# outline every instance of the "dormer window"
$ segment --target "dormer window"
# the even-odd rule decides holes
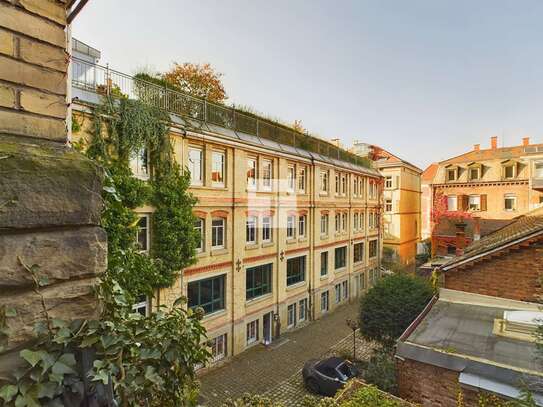
[[[476,168],[470,168],[469,171],[469,179],[472,180],[479,180],[481,177],[481,172],[479,167],[474,167]]]
[[[451,168],[447,169],[447,180],[448,182],[452,181],[456,181],[458,178],[458,168],[456,167]]]
[[[503,174],[503,178],[506,179],[511,179],[516,178],[517,174],[517,163],[512,160],[502,161]]]

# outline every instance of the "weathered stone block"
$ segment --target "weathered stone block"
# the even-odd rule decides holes
[[[14,55],[13,36],[12,34],[6,31],[2,30],[0,30],[0,53],[12,56]]]
[[[4,133],[43,139],[54,141],[65,142],[67,137],[66,125],[64,121],[59,119],[42,117],[37,117],[21,111],[0,111],[0,133]]]
[[[24,85],[38,89],[42,89],[60,95],[66,95],[67,89],[67,82],[66,75],[63,73],[40,67],[28,64],[24,62],[15,60],[0,55],[0,79],[19,84]]]
[[[31,90],[23,89],[20,93],[20,104],[22,109],[31,112],[63,119],[67,116],[67,105],[64,97]]]
[[[102,206],[102,172],[93,162],[74,150],[56,143],[36,141],[36,144],[25,144],[19,140],[5,137],[0,137],[0,229],[19,229],[55,226],[88,225],[99,225]],[[3,118],[0,113],[0,124]]]
[[[6,322],[9,330],[9,334],[6,351],[11,350],[32,339],[34,335],[34,327],[37,322],[45,319],[45,314],[42,304],[42,296],[49,318],[56,318],[68,320],[96,318],[98,313],[97,301],[94,288],[96,278],[77,280],[59,284],[41,287],[38,293],[32,290],[27,290],[19,292],[13,290],[10,295],[0,296],[0,306],[10,307],[16,311],[16,316],[8,317]]]
[[[14,107],[15,103],[15,90],[12,88],[5,86],[0,85],[0,106],[5,107],[11,108]]]
[[[104,230],[98,227],[83,227],[69,230],[35,231],[31,233],[0,234],[0,291],[32,286],[33,281],[31,276],[21,262],[27,266],[38,265],[41,274],[47,277],[50,284],[54,284],[72,279],[79,279],[97,276],[106,270],[107,244],[107,238]]]
[[[52,46],[34,41],[27,38],[19,37],[19,56],[22,60],[46,67],[58,70],[66,73],[68,64],[68,56],[64,50],[57,47]]]
[[[22,33],[28,36],[38,39],[65,49],[67,44],[65,31],[62,27],[52,22],[49,22],[37,16],[32,15],[20,9],[2,2],[0,2],[0,26],[7,28],[13,31]]]
[[[67,17],[66,14],[66,10],[64,5],[56,1],[52,0],[19,0],[19,4],[27,10],[34,13],[42,16],[58,23],[65,26]]]

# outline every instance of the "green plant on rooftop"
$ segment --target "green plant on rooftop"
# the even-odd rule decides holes
[[[386,348],[392,348],[399,337],[424,308],[433,296],[432,288],[425,279],[403,274],[394,274],[382,278],[373,286],[361,300],[360,305],[360,333],[365,339],[377,341]]]

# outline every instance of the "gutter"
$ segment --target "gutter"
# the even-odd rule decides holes
[[[427,315],[433,306],[439,299],[438,295],[432,296],[432,298],[419,315],[415,319],[407,328],[397,341],[404,342],[413,332]]]

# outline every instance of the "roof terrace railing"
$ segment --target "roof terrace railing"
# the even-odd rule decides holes
[[[370,161],[366,158],[358,156],[321,139],[294,131],[288,127],[280,124],[234,108],[214,103],[119,72],[106,67],[72,57],[72,83],[74,87],[104,95],[123,96],[133,99],[139,99],[171,113],[190,119],[211,124],[267,139],[332,158],[371,168]]]

